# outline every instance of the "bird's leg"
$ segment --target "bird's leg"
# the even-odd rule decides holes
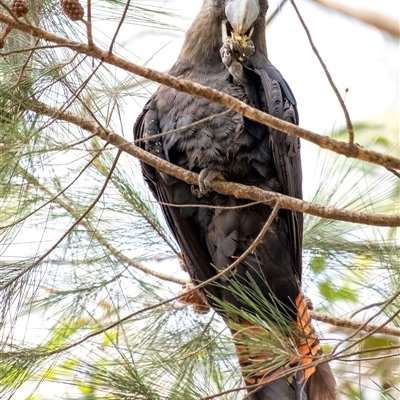
[[[199,188],[194,188],[192,185],[191,190],[192,194],[200,198],[203,196],[208,194],[211,190],[211,184],[214,180],[218,180],[223,181],[225,180],[222,174],[218,171],[207,168],[204,168],[199,174],[198,182]]]

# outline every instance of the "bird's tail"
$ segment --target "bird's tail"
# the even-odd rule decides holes
[[[336,383],[328,363],[315,365],[311,363],[323,354],[318,337],[312,324],[307,302],[301,291],[295,301],[297,310],[296,327],[298,332],[293,340],[293,351],[287,351],[290,340],[286,339],[281,351],[271,347],[265,352],[265,345],[260,355],[259,338],[265,338],[265,329],[245,320],[234,319],[235,328],[232,330],[236,348],[244,379],[249,393],[247,400],[334,400],[336,396]],[[288,361],[287,353],[290,353],[290,361]],[[289,368],[294,372],[289,374]]]

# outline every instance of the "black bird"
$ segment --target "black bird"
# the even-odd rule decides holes
[[[193,281],[202,282],[213,277],[239,257],[254,241],[271,213],[271,207],[263,204],[249,205],[248,201],[212,192],[209,186],[214,178],[250,185],[302,199],[302,178],[299,139],[253,121],[201,97],[187,94],[162,85],[146,104],[135,125],[134,134],[142,148],[174,164],[200,174],[199,187],[195,188],[142,163],[144,177],[155,198],[162,203],[161,207],[168,223],[182,251],[184,262]],[[208,286],[202,293],[207,300],[225,319],[233,334],[244,378],[251,400],[331,400],[335,398],[335,382],[328,363],[303,368],[323,353],[312,325],[301,288],[303,217],[301,213],[281,209],[261,242],[231,273]],[[265,34],[265,20],[268,4],[267,0],[204,0],[199,14],[188,31],[179,57],[169,73],[175,77],[187,79],[224,92],[256,108],[286,121],[297,124],[298,118],[295,99],[291,90],[279,71],[271,64],[267,56]],[[251,315],[255,312],[238,292],[237,283],[255,300],[275,307],[276,311],[259,316],[277,324],[276,313],[303,335],[296,340],[297,351],[288,363],[275,368],[263,368],[275,357],[273,349],[262,354],[254,354],[257,349],[251,347],[251,336],[259,334],[260,329],[248,320],[223,311],[223,304],[248,311]],[[271,382],[272,378],[284,372],[287,367],[304,366],[301,370]]]

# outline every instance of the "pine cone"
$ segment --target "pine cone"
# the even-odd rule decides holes
[[[9,6],[11,10],[17,18],[19,18],[27,14],[29,10],[25,0],[12,0],[9,5]]]
[[[79,1],[80,0],[60,0],[60,4],[65,14],[73,21],[83,20],[82,19],[84,15],[84,10],[82,6]]]
[[[190,282],[183,286],[182,292],[178,293],[182,296],[177,301],[182,304],[186,304],[192,306],[194,312],[201,314],[205,314],[210,310],[210,306],[205,302],[201,295],[199,291],[194,291],[188,294],[185,294],[195,288],[195,285]]]

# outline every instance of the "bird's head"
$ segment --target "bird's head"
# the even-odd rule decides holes
[[[194,60],[198,63],[209,61],[214,58],[220,60],[219,51],[221,47],[227,38],[231,38],[240,44],[244,47],[247,40],[251,39],[254,43],[256,52],[260,52],[266,56],[265,33],[265,17],[268,7],[268,0],[204,0],[199,14],[190,28],[181,54],[184,58]]]

